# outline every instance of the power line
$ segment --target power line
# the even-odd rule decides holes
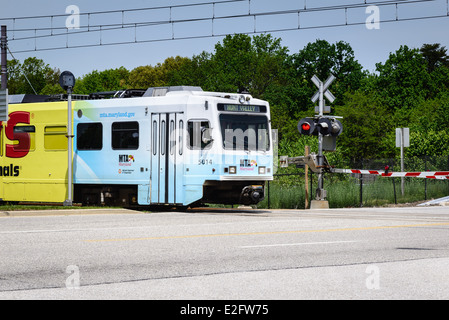
[[[364,3],[354,4],[344,4],[328,6],[312,7],[305,6],[304,9],[297,9],[273,11],[243,14],[239,15],[217,16],[214,15],[213,19],[220,19],[233,18],[245,16],[257,16],[276,15],[294,13],[302,13],[328,11],[362,8],[368,6],[385,6],[401,4],[402,5],[406,5],[427,2],[433,2],[437,0],[393,0],[375,1],[369,3],[364,0]],[[171,9],[184,7],[223,4],[238,2],[249,2],[250,5],[251,0],[226,0],[228,1],[213,2],[192,4],[188,4],[172,6],[164,6],[147,8],[131,9],[93,12],[89,13],[80,13],[79,16],[88,15],[86,16],[92,15],[116,13],[124,13],[136,11],[143,11],[165,9]],[[138,23],[143,25],[150,24],[155,24],[174,23],[209,20],[213,18],[207,17],[209,18],[186,19],[181,19]],[[67,30],[67,26],[62,26],[60,27],[24,28],[25,29],[10,29],[9,32],[47,31],[58,30]],[[67,14],[53,15],[13,18],[0,18],[0,20],[38,19],[60,17],[67,17]],[[113,26],[133,25],[137,23],[131,22],[108,25],[87,25],[79,28],[95,28]],[[23,39],[17,38],[13,40],[21,40]]]
[[[208,35],[188,36],[172,38],[170,37],[157,39],[145,40],[125,41],[108,43],[94,44],[74,45],[67,47],[55,47],[43,48],[32,50],[15,51],[15,53],[22,53],[42,51],[49,51],[67,49],[87,48],[92,47],[107,46],[124,45],[135,44],[150,43],[163,42],[173,40],[188,40],[209,38],[226,36],[228,33],[222,33],[220,34]],[[338,27],[351,26],[364,25],[366,22],[354,22],[350,23],[332,24],[326,25],[289,28],[269,29],[261,31],[256,31],[242,32],[242,34],[250,34],[271,33],[292,31],[314,29],[318,29]],[[383,20],[379,23],[385,23],[409,21],[413,21],[429,19],[443,18],[447,18],[447,15],[439,15],[437,16],[431,16],[415,18],[406,18]]]
[[[156,42],[175,40],[179,40],[196,39],[214,37],[222,37],[229,33],[216,33],[214,30],[214,23],[219,20],[244,18],[251,17],[255,20],[252,31],[240,32],[246,34],[253,34],[269,32],[279,32],[297,30],[325,28],[344,26],[364,25],[366,21],[360,22],[348,22],[348,17],[347,10],[364,7],[369,5],[384,6],[388,6],[395,5],[396,14],[396,18],[379,21],[381,23],[404,21],[409,21],[440,18],[447,17],[449,13],[447,10],[442,14],[430,16],[409,18],[401,18],[398,14],[398,5],[402,6],[412,4],[428,2],[433,2],[436,0],[413,0],[409,1],[397,0],[379,1],[368,3],[364,0],[364,3],[345,5],[338,5],[307,8],[305,1],[303,9],[283,10],[275,11],[257,12],[251,9],[251,0],[227,0],[229,1],[211,2],[207,4],[221,3],[240,2],[245,1],[249,3],[249,9],[247,13],[230,15],[216,16],[214,11],[211,17],[180,19],[172,19],[156,21],[122,23],[86,26],[82,27],[82,31],[69,32],[59,33],[53,33],[56,28],[45,29],[53,32],[49,35],[37,35],[37,30],[42,31],[43,29],[28,29],[35,32],[34,36],[10,40],[13,41],[35,39],[35,48],[25,50],[15,51],[15,53],[21,53],[37,51],[46,51],[73,48],[80,48],[130,44]],[[311,12],[330,11],[335,11],[338,10],[345,10],[345,21],[341,23],[312,26],[301,26],[300,16],[305,13]],[[262,30],[257,30],[256,22],[258,17],[281,15],[286,15],[289,14],[298,14],[298,22],[297,26],[284,28],[269,28]],[[199,22],[200,21],[211,21],[211,33],[206,35],[179,36],[177,38],[174,33],[174,24]],[[146,26],[158,26],[166,24],[172,24],[172,32],[171,36],[148,40],[137,39],[137,29]],[[133,27],[135,30],[134,40],[104,43],[101,36],[103,32],[121,29],[128,29]],[[91,44],[69,45],[68,36],[72,35],[93,32],[100,32],[100,43]],[[67,36],[66,46],[59,46],[43,48],[37,48],[37,39],[58,36]],[[133,10],[150,10],[147,8],[143,9],[130,9]],[[165,10],[171,6],[164,6]],[[204,3],[196,5],[206,5]],[[112,11],[104,11],[104,13]]]
[[[177,5],[170,5],[150,7],[145,8],[123,9],[112,10],[98,11],[86,13],[80,13],[80,16],[82,16],[117,13],[123,13],[141,11],[168,9],[182,8],[202,6],[217,4],[223,4],[241,2],[246,2],[249,0],[226,0],[222,1],[218,1],[198,3],[193,3]],[[24,20],[37,19],[48,18],[63,17],[67,17],[67,14],[55,14],[51,15],[30,16],[18,17],[0,18],[0,21],[9,20]],[[429,0],[427,1],[433,1]]]
[[[25,78],[35,94],[37,95],[37,93],[35,89],[28,78],[26,73],[25,72],[22,65],[22,72]],[[10,50],[8,46],[7,45],[7,49],[14,60],[17,60],[14,56],[12,52]]]

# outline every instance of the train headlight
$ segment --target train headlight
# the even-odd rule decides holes
[[[236,174],[236,166],[230,166],[229,169],[229,173],[232,174]]]
[[[258,168],[258,173],[261,174],[266,174],[266,167],[262,166]]]

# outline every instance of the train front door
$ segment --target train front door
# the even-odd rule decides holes
[[[152,143],[151,160],[150,203],[155,204],[175,204],[180,202],[179,194],[177,198],[177,185],[181,183],[182,168],[180,167],[182,154],[183,121],[181,117],[182,113],[153,113],[151,117],[151,139]]]

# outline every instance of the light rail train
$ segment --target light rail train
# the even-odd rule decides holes
[[[273,138],[270,126],[270,109],[268,103],[246,94],[207,92],[198,87],[181,86],[99,93],[84,97],[74,95],[72,103],[73,151],[72,161],[73,179],[73,201],[85,205],[143,206],[156,205],[190,206],[202,203],[241,204],[249,205],[259,203],[264,197],[265,182],[273,179]],[[9,96],[9,120],[0,124],[0,201],[20,202],[63,203],[68,197],[68,140],[71,136],[67,129],[67,101],[49,101],[50,97],[22,95]]]

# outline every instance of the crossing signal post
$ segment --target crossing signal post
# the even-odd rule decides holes
[[[68,142],[68,198],[64,202],[63,206],[73,206],[72,191],[73,176],[72,171],[72,154],[73,144],[72,121],[72,92],[75,85],[76,80],[73,74],[69,71],[65,71],[60,74],[59,83],[62,88],[67,91],[68,99],[68,105],[67,112],[68,124],[67,126],[68,130],[67,134]]]
[[[315,94],[312,99],[313,102],[319,102],[319,106],[315,108],[318,114],[313,118],[304,118],[299,121],[298,126],[298,130],[301,135],[313,135],[318,136],[318,154],[317,158],[319,167],[324,166],[324,158],[323,151],[335,151],[336,147],[336,138],[343,132],[343,127],[340,121],[334,116],[324,116],[324,113],[330,113],[330,107],[325,106],[325,97],[330,103],[334,102],[335,98],[333,94],[328,89],[335,79],[335,76],[332,75],[323,83],[315,74],[311,80],[318,87],[318,91]],[[323,187],[323,174],[321,170],[318,174],[318,187],[316,191],[316,200],[312,201],[311,205],[311,209],[320,208],[328,208],[329,206],[326,200],[326,191]]]

